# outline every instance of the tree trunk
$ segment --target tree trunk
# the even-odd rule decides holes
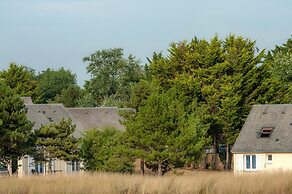
[[[217,141],[216,137],[214,137],[213,146],[213,150],[212,165],[212,170],[215,170],[217,166]]]
[[[230,162],[229,149],[229,145],[230,144],[226,143],[226,159],[225,166],[225,170],[229,170],[230,168],[229,164],[230,164],[229,160]]]
[[[9,160],[7,163],[7,169],[9,173],[10,176],[12,176],[12,160]]]
[[[190,166],[193,171],[195,168],[195,161],[192,161],[191,164],[191,166]]]
[[[159,161],[158,164],[158,176],[162,176],[162,161]]]
[[[144,161],[145,160],[141,159],[140,164],[140,174],[143,175],[144,175]]]
[[[233,169],[232,163],[233,159],[233,155],[229,152],[229,170],[232,169]],[[230,145],[229,144],[229,149],[231,149]]]

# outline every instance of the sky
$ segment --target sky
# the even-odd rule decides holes
[[[286,42],[292,35],[292,0],[157,0],[24,0],[0,0],[0,70],[7,68],[11,62],[28,66],[39,72],[49,68],[57,69],[63,67],[70,70],[77,75],[78,84],[82,86],[85,80],[90,79],[90,75],[86,73],[86,64],[82,62],[83,57],[88,56],[98,50],[113,48],[124,48],[126,56],[132,54],[142,61],[143,65],[146,61],[146,57],[151,57],[154,51],[158,52],[162,51],[167,56],[167,49],[171,42],[177,42],[185,40],[190,40],[194,37],[209,39],[216,34],[222,39],[230,34],[239,35],[257,41],[257,47],[261,49],[273,49],[275,45],[280,45]]]

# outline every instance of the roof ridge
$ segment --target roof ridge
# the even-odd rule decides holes
[[[24,104],[26,105],[33,106],[31,105],[36,106],[43,105],[41,106],[46,105],[44,106],[51,105],[59,105],[64,106],[62,103],[56,103],[52,104]],[[65,108],[66,108],[67,107],[65,107]]]
[[[80,110],[85,109],[120,109],[117,107],[72,107],[68,108],[65,109],[78,109]]]
[[[292,104],[254,104],[256,105],[252,105],[255,106],[292,106]]]

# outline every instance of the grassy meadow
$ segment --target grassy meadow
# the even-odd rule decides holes
[[[70,175],[62,175],[38,176],[18,178],[14,177],[0,177],[0,193],[7,194],[58,194],[79,194],[83,193],[90,194],[96,193],[99,194],[166,194],[170,193],[175,194],[216,193],[220,194],[249,193],[269,193],[273,194],[288,193],[292,193],[292,173],[258,174],[235,175],[230,172],[195,172],[190,175],[169,175],[161,177],[153,176],[127,175],[117,174],[95,173],[91,174],[89,173]]]

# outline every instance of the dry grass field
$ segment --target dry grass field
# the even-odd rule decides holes
[[[100,194],[167,194],[171,193],[175,194],[216,193],[220,194],[251,193],[269,193],[273,194],[288,193],[292,193],[292,173],[258,174],[236,175],[232,173],[220,172],[196,172],[191,175],[179,175],[181,176],[170,175],[161,177],[153,176],[126,175],[116,174],[97,173],[93,174],[66,175],[38,176],[20,178],[0,177],[0,193],[7,194],[82,194],[91,194],[95,193]]]

